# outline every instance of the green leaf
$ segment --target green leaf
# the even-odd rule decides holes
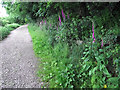
[[[87,68],[86,67],[86,63],[84,66],[83,64],[83,69]]]
[[[98,62],[100,60],[99,57],[95,57]]]
[[[103,49],[99,49],[100,52],[103,52]]]
[[[100,72],[105,66],[102,64],[100,64]]]
[[[120,78],[116,77],[112,77],[108,79],[107,82],[111,83],[118,84],[118,79]]]
[[[89,72],[89,76],[92,74],[91,69]]]
[[[111,75],[108,71],[106,67],[103,71],[104,73],[105,74],[109,77],[111,77]]]
[[[90,64],[88,67],[87,65],[85,70],[88,70],[90,68]]]
[[[99,68],[97,67],[95,67],[96,68],[93,68],[92,72],[94,75],[95,71]]]
[[[73,88],[75,86],[71,85],[70,88]]]
[[[86,62],[90,59],[87,58],[83,61]]]
[[[104,82],[106,78],[107,77],[103,77],[102,80]]]

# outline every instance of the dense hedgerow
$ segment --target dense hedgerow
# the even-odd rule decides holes
[[[119,52],[120,46],[118,42],[117,44],[117,38],[119,31],[119,22],[117,25],[117,21],[115,21],[113,17],[112,21],[109,21],[110,17],[111,17],[109,12],[107,13],[103,13],[102,11],[102,15],[103,16],[99,17],[96,15],[92,17],[91,16],[87,16],[80,19],[76,18],[70,18],[68,14],[67,16],[62,9],[61,11],[62,13],[63,14],[58,16],[58,22],[49,20],[49,18],[45,19],[45,18],[41,21],[39,26],[30,24],[28,28],[32,37],[34,48],[36,55],[40,57],[40,68],[38,72],[38,74],[43,80],[44,81],[49,82],[49,87],[56,88],[109,88],[118,88],[119,86],[118,81],[119,83],[119,75],[120,77],[119,68]],[[107,20],[109,22],[106,27]],[[112,23],[116,23],[116,25],[112,25]],[[106,9],[105,8],[104,12],[108,10]]]
[[[40,68],[38,72],[38,74],[43,80],[44,81],[49,82],[49,87],[56,88],[110,88],[118,88],[119,86],[120,75],[119,68],[119,59],[120,61],[119,52],[120,46],[118,40],[120,26],[119,28],[119,20],[115,19],[120,17],[116,14],[120,11],[112,12],[111,11],[109,7],[111,6],[111,5],[104,9],[98,10],[99,8],[104,7],[104,4],[108,5],[110,4],[104,3],[98,3],[90,4],[86,4],[88,11],[88,15],[86,15],[81,17],[73,16],[76,14],[72,13],[71,12],[69,17],[69,11],[65,11],[65,9],[61,7],[61,12],[62,14],[61,15],[59,10],[58,14],[56,14],[52,15],[52,20],[51,17],[45,17],[40,21],[40,25],[29,25],[29,30],[31,34],[36,55],[40,57]],[[95,10],[94,7],[98,7]],[[114,17],[117,16],[116,18]]]
[[[52,26],[49,30],[45,28],[46,26],[45,24],[39,26],[30,24],[28,27],[29,29],[29,31],[32,37],[34,50],[36,54],[36,55],[40,57],[40,68],[38,72],[39,78],[40,76],[43,81],[49,82],[49,87],[60,88],[89,88],[107,88],[105,87],[112,88],[117,88],[118,86],[118,82],[117,82],[119,78],[118,63],[119,58],[118,53],[118,51],[120,48],[119,44],[112,45],[112,44],[108,46],[102,46],[101,48],[101,41],[97,40],[97,37],[94,43],[92,37],[85,42],[79,45],[75,43],[72,43],[72,45],[69,45],[67,41],[62,40],[61,36],[57,37],[55,37],[54,27],[52,32]],[[51,42],[51,40],[53,41],[53,35],[56,39],[57,40],[52,43],[54,43],[54,46]],[[63,35],[65,34],[63,33],[62,33]]]

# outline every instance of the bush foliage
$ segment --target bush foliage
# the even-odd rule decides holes
[[[16,28],[20,26],[20,25],[16,23],[12,23],[15,21],[12,21],[12,17],[10,21],[10,15],[9,17],[0,17],[0,41],[7,37],[10,33],[10,31],[15,29]]]

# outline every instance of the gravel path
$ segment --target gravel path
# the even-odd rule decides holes
[[[27,25],[24,25],[20,27],[11,32],[11,34],[4,40],[0,42],[0,53],[1,57],[0,66],[0,76],[2,76],[2,78],[0,78],[0,83],[1,81],[2,85],[0,85],[1,86],[4,88],[40,88],[43,83],[39,81],[37,80],[39,80],[36,75],[37,63],[37,57],[36,59],[33,50],[32,41],[27,28]],[[2,72],[1,70],[2,67]]]

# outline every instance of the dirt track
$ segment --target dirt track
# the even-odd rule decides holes
[[[0,70],[0,76],[2,76],[2,79],[0,78],[2,85],[0,85],[1,86],[4,88],[40,88],[43,83],[41,82],[40,84],[39,80],[36,75],[37,66],[37,58],[35,56],[32,47],[33,49],[31,38],[28,31],[27,26],[28,25],[24,25],[20,27],[11,32],[11,33],[7,38],[0,42],[0,52],[1,62],[0,60],[1,65],[0,69],[2,68],[2,71]]]

